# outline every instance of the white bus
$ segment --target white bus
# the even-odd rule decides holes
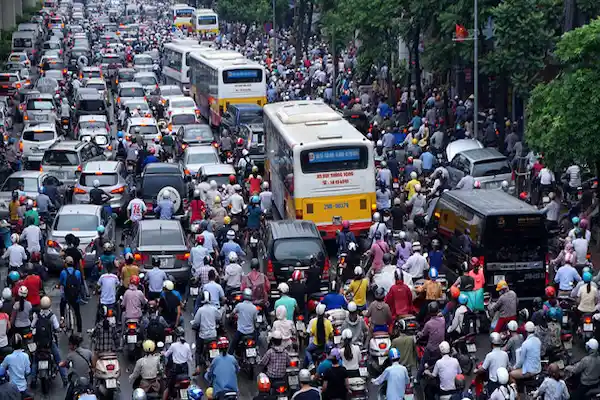
[[[173,25],[179,28],[193,26],[193,15],[195,11],[195,8],[186,4],[174,4],[170,8],[173,19]]]
[[[213,51],[213,49],[201,44],[194,40],[176,40],[165,45],[164,50],[163,74],[165,78],[166,84],[172,84],[180,86],[185,91],[189,91],[190,83],[189,61],[190,53],[194,52],[209,51]]]
[[[344,220],[348,220],[352,231],[356,234],[367,232],[371,224],[372,212],[376,208],[375,187],[375,169],[372,143],[339,114],[327,105],[319,101],[290,101],[268,104],[263,107],[267,159],[265,163],[265,174],[271,185],[274,204],[282,218],[310,220],[314,222],[325,239],[334,239]]]
[[[213,126],[219,126],[222,115],[230,104],[257,104],[261,106],[266,105],[266,76],[264,67],[258,63],[247,59],[240,53],[228,50],[211,50],[213,51],[191,52],[189,58],[190,72],[191,94],[200,109],[201,115]]]
[[[217,13],[211,9],[196,9],[193,18],[193,22],[195,31],[199,33],[211,33],[218,34],[219,30],[219,21]]]

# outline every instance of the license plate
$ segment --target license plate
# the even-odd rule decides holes
[[[583,327],[584,332],[592,332],[593,330],[593,324],[589,323],[591,324],[584,324]]]
[[[566,341],[568,342],[564,342],[564,348],[568,350],[571,349],[572,349],[572,341]]]
[[[34,352],[35,352],[37,348],[36,343],[29,343],[28,346],[29,352],[33,353]]]
[[[106,383],[106,388],[109,389],[115,389],[117,386],[117,380],[115,379],[108,379],[104,382]]]
[[[190,290],[190,294],[193,296],[198,296],[199,292],[199,288],[197,287],[191,287]]]
[[[137,335],[128,335],[127,339],[127,343],[131,344],[136,343],[137,343]]]
[[[172,335],[168,335],[166,336],[165,337],[165,343],[167,344],[171,344],[173,342]]]
[[[399,184],[399,183],[394,182],[393,184],[393,188],[396,189],[398,189],[400,185]]]
[[[110,325],[115,325],[116,323],[116,317],[109,317],[107,318]]]
[[[338,344],[341,343],[341,336],[334,336],[334,344]]]
[[[286,396],[280,396],[279,395],[278,400],[288,400],[288,397]]]
[[[44,361],[39,361],[38,366],[38,368],[44,370],[48,369],[49,365],[49,364],[48,360],[42,360]]]
[[[68,127],[68,125],[63,125],[63,129],[67,129]]]
[[[494,285],[495,285],[499,282],[505,280],[505,275],[495,275],[494,278]]]
[[[290,375],[292,376],[288,376],[288,381],[290,386],[298,386],[299,384],[299,377],[296,375]]]
[[[405,394],[404,399],[405,400],[414,400],[414,394]]]
[[[359,373],[361,377],[368,377],[368,371],[366,367],[359,367]]]
[[[174,262],[173,258],[160,258],[160,268],[173,268],[174,266]]]
[[[212,358],[216,358],[219,354],[219,350],[217,349],[210,349],[209,352],[209,356],[212,360]]]
[[[383,356],[379,356],[381,357],[378,357],[378,363],[379,365],[383,365],[385,362],[387,358],[388,357]]]
[[[256,319],[257,323],[262,323],[264,319],[263,316],[264,315],[259,315],[261,314],[257,315]]]
[[[246,356],[249,357],[256,357],[257,353],[257,352],[256,348],[247,348],[246,351]]]
[[[477,351],[476,344],[472,343],[467,343],[466,346],[468,352],[471,353],[475,353]]]
[[[563,315],[562,319],[562,323],[565,324],[569,323],[568,322],[568,315]]]
[[[297,321],[296,324],[296,330],[302,332],[306,331],[305,330],[305,325],[303,321]]]
[[[187,400],[188,398],[188,393],[187,389],[180,389],[180,398],[183,400]]]

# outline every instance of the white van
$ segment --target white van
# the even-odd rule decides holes
[[[12,34],[12,52],[25,52],[30,59],[34,59],[36,55],[36,37],[35,32],[31,31],[17,31]]]

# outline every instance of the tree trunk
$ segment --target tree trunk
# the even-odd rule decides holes
[[[296,4],[296,9],[295,13],[293,34],[294,38],[294,44],[296,52],[296,62],[298,63],[302,58],[302,51],[304,40],[304,22],[306,11],[307,0],[299,0]]]
[[[574,25],[575,17],[575,8],[576,10],[575,0],[564,0],[564,15],[563,32],[567,32],[573,29]]]
[[[494,107],[496,111],[496,116],[497,128],[499,133],[498,138],[499,148],[502,152],[504,148],[505,126],[504,119],[506,115],[507,110],[508,85],[508,81],[507,77],[503,73],[497,77],[496,81],[495,96],[495,102]]]
[[[312,31],[313,16],[314,10],[314,4],[313,0],[308,0],[308,10],[307,23],[303,44],[303,51],[308,48],[308,45]]]
[[[413,40],[414,64],[414,77],[416,89],[416,97],[419,103],[419,112],[421,112],[421,105],[423,98],[421,83],[421,79],[420,56],[419,52],[420,36],[420,32],[421,28],[419,23],[416,23],[414,30]]]

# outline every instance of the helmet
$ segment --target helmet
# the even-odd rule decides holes
[[[453,286],[450,289],[450,293],[452,298],[457,299],[460,295],[460,289],[457,288],[459,287]]]
[[[309,370],[307,369],[301,369],[299,372],[299,382],[304,383],[310,383],[312,379],[312,377]]]
[[[342,331],[342,339],[351,339],[353,335],[351,330],[347,328]]]
[[[593,351],[597,351],[599,346],[598,341],[594,338],[592,338],[586,342],[586,348],[588,351],[593,350]]]
[[[535,324],[531,321],[527,321],[525,325],[525,331],[529,333],[533,333],[535,329]]]
[[[416,241],[412,243],[412,251],[415,252],[420,252],[421,250],[421,246],[420,242]]]
[[[388,253],[385,253],[382,258],[384,265],[388,265],[391,264],[392,260],[392,254]]]
[[[380,222],[381,216],[379,212],[375,212],[372,217],[374,222]]]
[[[19,297],[27,297],[28,293],[28,288],[25,286],[20,286],[18,290],[18,293]]]
[[[252,169],[253,174],[254,172],[258,172],[258,166],[254,165],[253,164]]]
[[[588,225],[588,220],[586,219],[581,219],[579,223],[579,227],[583,230],[586,230]]]
[[[224,223],[225,225],[229,225],[231,222],[231,218],[229,216],[225,216],[224,219]]]
[[[12,298],[12,293],[10,289],[11,288],[5,287],[2,291],[2,300],[4,301],[11,300]],[[12,271],[15,272],[17,271]]]
[[[342,228],[345,229],[349,229],[350,225],[350,222],[348,220],[344,220],[342,223]]]
[[[400,359],[400,351],[396,348],[390,348],[388,355],[388,356],[391,361],[395,361]]]
[[[18,243],[19,241],[19,235],[15,233],[13,233],[10,238],[11,238],[11,242],[14,244]]]
[[[259,204],[260,202],[260,197],[256,195],[255,195],[251,197],[251,203],[254,204]]]
[[[383,142],[382,140],[378,140],[376,143],[376,146],[380,146],[379,147],[383,146]]]
[[[549,316],[550,320],[557,321],[559,318],[559,313],[557,308],[555,307],[551,307],[548,312],[548,318]]]
[[[429,274],[430,279],[434,280],[438,278],[438,270],[435,268],[433,267],[429,269],[429,271],[428,276]]]
[[[376,300],[383,300],[385,296],[385,288],[381,287],[377,287],[377,288],[375,291],[374,296]]]
[[[153,340],[145,340],[142,345],[145,352],[150,353],[154,352],[156,346]]]
[[[164,199],[169,199],[171,196],[171,192],[168,190],[164,190],[162,197]]]
[[[418,175],[417,176],[417,172],[413,171],[410,174],[411,181],[412,180],[417,179]]]
[[[13,282],[17,282],[20,278],[20,275],[18,271],[14,271],[14,270],[8,274],[8,278]]]
[[[257,380],[258,388],[259,392],[265,392],[269,393],[271,388],[271,383],[267,375],[263,373],[260,373],[257,378]]]
[[[576,217],[573,217],[571,221],[573,225],[578,225],[580,221],[580,219],[579,218],[575,216]]]
[[[554,298],[556,294],[556,291],[554,287],[550,286],[549,286],[545,288],[545,293],[546,297],[550,298]]]
[[[347,310],[350,312],[356,312],[357,310],[357,306],[355,302],[353,301],[352,301],[348,303]]]
[[[278,287],[279,291],[283,294],[285,294],[289,293],[289,287],[287,283],[280,283]]]
[[[509,375],[508,370],[504,367],[499,367],[496,371],[497,378],[500,385],[505,385],[508,383],[509,379]]]
[[[400,198],[396,197],[397,198],[394,198],[393,204],[396,205],[401,205],[401,201]]]
[[[432,301],[432,302],[428,304],[428,312],[431,314],[437,314],[439,311],[439,305],[437,301]]]
[[[480,189],[481,187],[481,182],[479,181],[475,181],[473,185],[474,188],[476,189]]]
[[[145,391],[141,388],[138,388],[134,390],[132,397],[133,400],[146,400],[146,395]]]
[[[217,187],[217,182],[215,180],[211,180],[209,183],[209,184],[212,189],[216,189]]]
[[[413,164],[414,160],[412,156],[411,156],[407,158],[407,163],[409,164]],[[412,176],[411,177],[412,179]]]
[[[135,275],[131,276],[129,284],[132,285],[138,286],[140,283],[140,277],[138,275]]]
[[[240,146],[244,145],[244,139],[242,138],[238,138],[236,142],[237,145]]]
[[[247,156],[249,153],[250,152],[246,149],[244,149],[243,148],[242,153],[243,156]]]
[[[174,289],[174,283],[170,280],[166,280],[165,282],[164,280],[163,287],[165,289],[171,291]]]
[[[105,244],[104,242],[103,249],[104,251],[108,251],[109,252],[113,250],[112,244],[110,242],[106,242]]]
[[[187,392],[188,394],[188,398],[192,400],[198,400],[202,399],[204,394],[201,388],[198,387],[194,385],[193,385],[188,388]],[[212,390],[212,388],[208,388],[207,391],[207,398],[211,398],[213,396],[209,397],[208,394],[208,389]]]
[[[269,183],[267,182],[263,182],[262,185],[262,189],[264,190],[268,190],[269,188]]]
[[[51,306],[51,299],[47,296],[43,296],[40,301],[40,305],[42,309],[49,309]]]
[[[252,258],[251,263],[250,262],[251,269],[255,269],[255,270],[259,268],[260,266],[259,260],[256,258]]]
[[[502,343],[502,339],[499,333],[497,332],[492,332],[489,337],[490,341],[492,344],[493,345],[501,345]]]
[[[584,272],[582,278],[585,283],[587,283],[591,282],[592,278],[592,274],[589,272]]]
[[[415,145],[418,143],[418,140],[415,138],[412,139],[412,144]]]
[[[228,230],[226,236],[228,240],[232,240],[235,239],[235,231],[233,230]]]
[[[93,184],[94,188],[98,188],[100,184],[99,179],[98,181],[97,179],[93,181]]]
[[[472,257],[471,260],[471,264],[473,267],[477,267],[481,265],[480,264],[479,258],[475,257]]]
[[[99,234],[103,234],[105,231],[105,227],[101,225],[97,227],[97,231]]]
[[[509,331],[513,332],[517,331],[518,327],[518,323],[514,320],[512,320],[508,322],[507,327]]]
[[[118,131],[117,134],[117,138],[123,138],[124,136],[123,132],[122,131]]]
[[[303,272],[300,270],[294,270],[294,272],[292,274],[292,280],[295,281],[301,281],[303,278]]]
[[[248,288],[245,288],[243,292],[243,299],[246,300],[252,300],[253,292],[252,294],[252,289]]]
[[[228,258],[230,263],[234,263],[238,260],[238,256],[237,253],[232,251],[228,254]]]
[[[458,297],[458,300],[459,304],[464,305],[466,305],[468,301],[468,297],[465,294],[461,293],[460,293]]]
[[[316,314],[318,315],[322,315],[324,314],[326,309],[326,305],[321,303],[319,303],[316,307]]]
[[[504,289],[508,289],[508,285],[506,281],[504,280],[502,280],[498,282],[496,286],[496,291],[500,291]]]
[[[201,194],[200,190],[196,189],[195,191],[194,189],[193,196],[194,198],[199,199]]]
[[[202,235],[198,235],[196,238],[196,243],[199,245],[203,245],[205,241],[205,237]]]
[[[450,344],[446,341],[442,341],[439,345],[439,349],[442,355],[445,354],[449,354],[450,352]]]
[[[406,237],[406,232],[404,231],[400,231],[399,236],[400,239],[405,239]]]
[[[387,166],[387,162],[385,161],[381,161],[380,165],[382,168],[386,168]]]

